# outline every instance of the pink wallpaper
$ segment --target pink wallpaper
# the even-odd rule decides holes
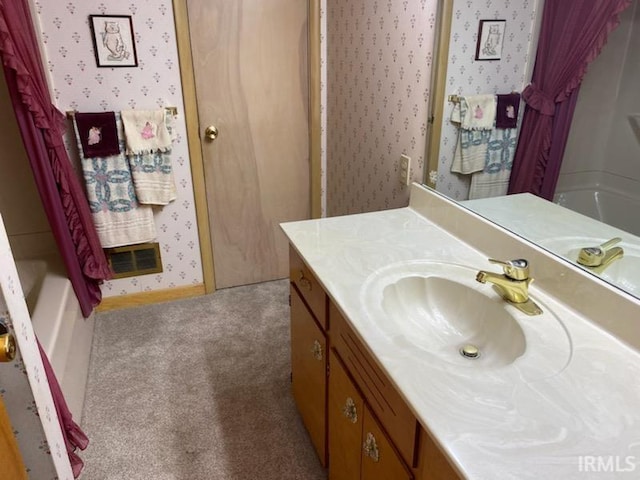
[[[398,167],[401,153],[409,155],[412,160],[411,176],[414,181],[422,181],[426,140],[426,129],[437,0],[404,1],[360,0],[327,1],[326,10],[326,142],[326,179],[327,215],[332,216],[400,207],[408,205],[409,188],[400,183]]]
[[[123,0],[102,1],[98,0],[69,0],[64,2],[34,1],[35,10],[44,47],[45,63],[49,73],[56,104],[62,111],[75,109],[89,112],[127,109],[131,108],[150,109],[162,106],[177,106],[180,114],[176,126],[178,137],[174,144],[172,156],[178,199],[166,207],[155,210],[155,219],[164,267],[164,273],[108,281],[102,288],[105,297],[202,283],[203,279],[185,124],[183,115],[182,88],[179,70],[172,4],[170,0],[146,2]],[[94,55],[88,20],[90,14],[132,15],[139,67],[129,68],[97,68]]]

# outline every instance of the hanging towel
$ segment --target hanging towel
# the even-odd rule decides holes
[[[127,155],[129,165],[132,175],[136,193],[138,200],[141,204],[158,205],[166,205],[177,198],[170,153],[170,151],[163,152],[157,151],[153,153],[135,154]]]
[[[173,115],[166,115],[166,109],[151,111],[141,111],[131,110],[121,112],[126,136],[127,150],[127,157],[132,175],[137,197],[141,204],[166,205],[177,198],[171,159],[171,147],[174,136]]]
[[[478,199],[506,195],[507,193],[517,141],[517,132],[512,129],[494,129],[491,133],[491,138],[488,145],[485,167],[481,172],[474,173],[472,176],[469,194],[469,199]]]
[[[465,98],[461,97],[459,103],[455,105],[451,115],[451,122],[455,124],[459,124],[457,142],[451,167],[451,173],[470,174],[482,171],[485,167],[488,145],[491,134],[491,130],[477,130],[467,129],[462,126],[462,118],[468,115],[468,105]]]
[[[496,99],[494,94],[484,94],[478,95],[461,97],[460,102],[466,102],[467,108],[463,115],[461,111],[461,128],[469,130],[489,130],[493,129],[496,118]]]
[[[166,110],[163,108],[156,110],[123,110],[121,113],[126,139],[126,154],[133,154],[154,153],[157,151],[168,151],[171,147],[171,137],[166,126]]]
[[[84,158],[106,157],[119,154],[120,150],[115,116],[115,112],[102,112],[98,113],[75,113],[75,122]]]
[[[520,104],[520,94],[516,93],[509,94],[497,95],[496,128],[503,129],[517,128],[518,113]]]
[[[103,158],[85,158],[80,155],[89,203],[94,223],[103,248],[148,242],[156,238],[156,233],[152,207],[139,204],[133,184],[128,162],[122,150],[124,145],[120,144],[121,153]],[[117,114],[116,120],[118,135],[122,138],[122,122]],[[80,139],[76,121],[76,139],[80,144]]]

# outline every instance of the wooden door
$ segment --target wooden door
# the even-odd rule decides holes
[[[351,381],[342,364],[335,353],[331,352],[330,357],[329,396],[328,406],[329,430],[329,480],[360,480],[362,439],[364,412],[364,401],[356,388]]]
[[[4,403],[2,396],[0,394],[0,478],[19,480],[28,479],[23,461],[13,431]]]
[[[307,38],[307,1],[299,0],[188,0],[187,4],[211,233],[216,287],[221,288],[287,277],[287,240],[279,227],[280,222],[310,218]],[[213,141],[205,139],[204,130],[210,124],[218,129],[218,137]]]
[[[383,431],[368,407],[365,407],[363,426],[363,448],[362,457],[361,480],[412,480],[413,476],[404,465],[400,457]]]
[[[291,286],[291,363],[293,395],[298,409],[323,466],[326,466],[326,408],[327,376],[326,337],[313,318],[295,289]]]

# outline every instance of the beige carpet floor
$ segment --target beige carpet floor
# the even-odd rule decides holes
[[[279,480],[325,480],[326,475],[318,460],[292,400],[290,379],[288,282],[284,280],[222,290],[204,297],[98,314],[82,425],[90,440],[88,449],[80,454],[86,465],[81,479],[156,480],[172,479]]]

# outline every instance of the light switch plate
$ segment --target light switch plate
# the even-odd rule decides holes
[[[401,184],[406,185],[410,185],[410,162],[411,160],[409,156],[402,154],[400,158],[400,162],[399,175]]]

